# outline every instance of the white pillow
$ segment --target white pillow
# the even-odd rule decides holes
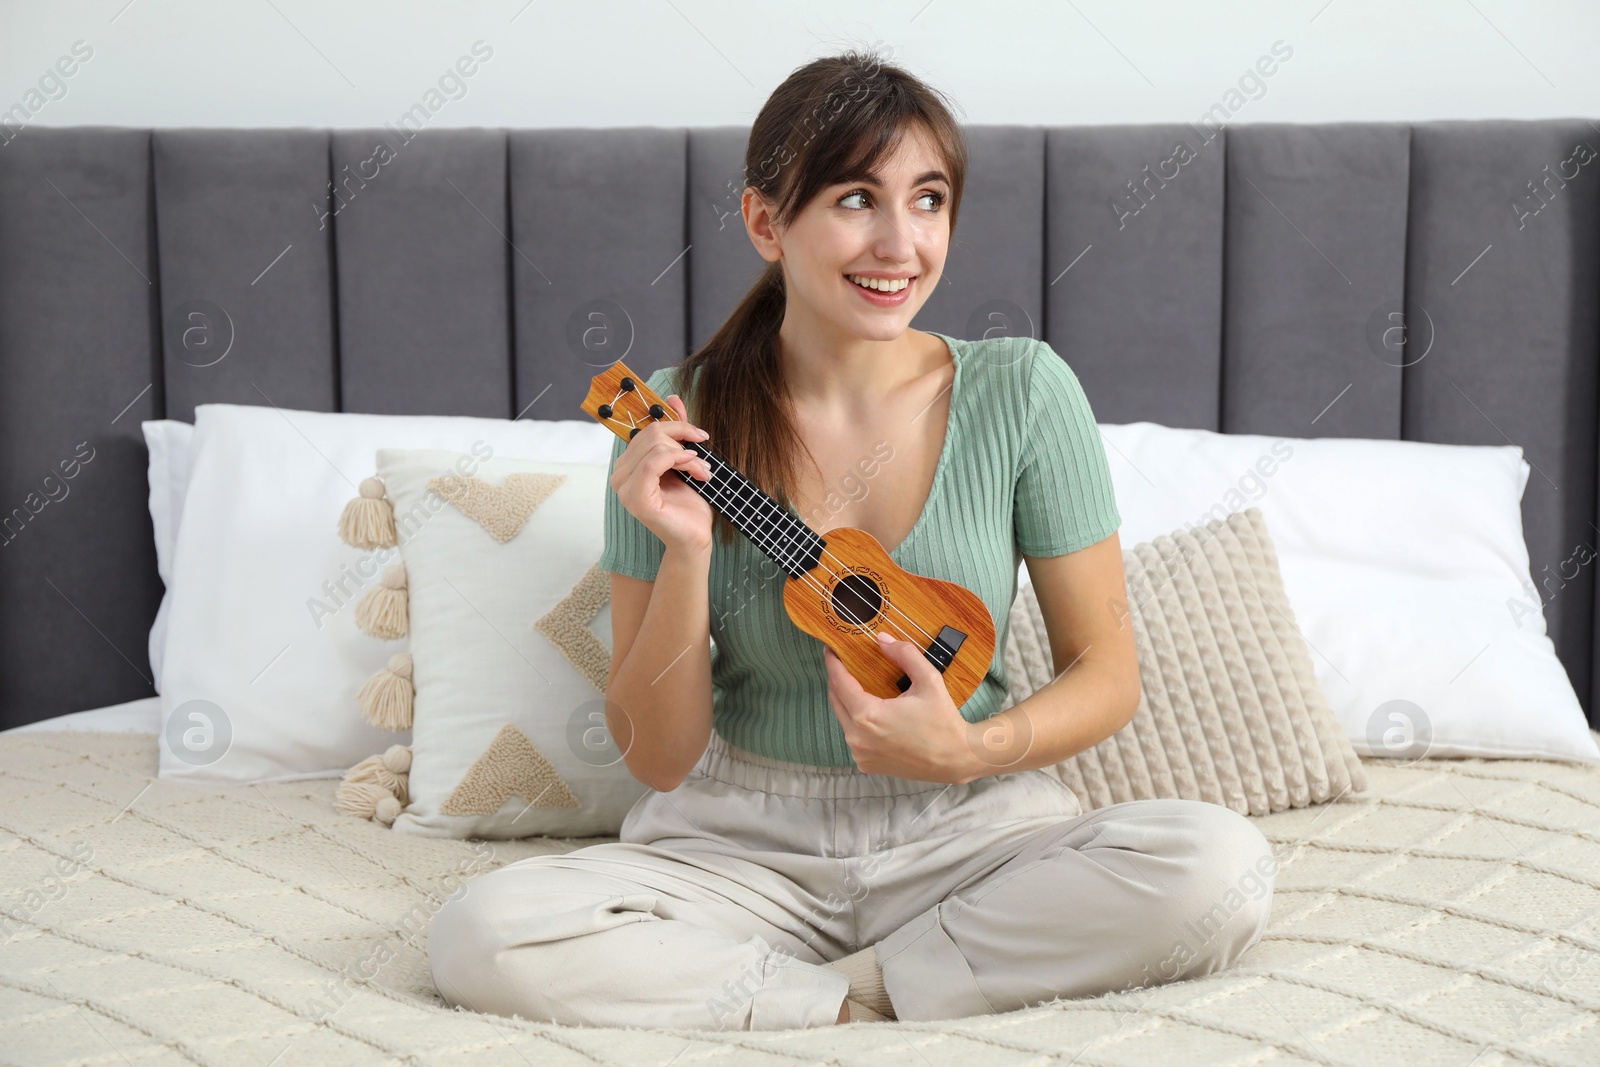
[[[398,739],[363,720],[355,697],[359,687],[397,651],[395,644],[364,635],[349,621],[356,602],[396,554],[395,548],[364,551],[343,544],[336,533],[339,516],[383,447],[473,450],[552,461],[608,463],[614,435],[592,419],[512,421],[480,418],[322,413],[242,405],[202,404],[196,409],[188,490],[177,535],[162,692],[163,730],[159,777],[228,782],[252,782],[335,776]]]
[[[169,611],[172,598],[173,564],[177,531],[182,514],[188,478],[189,454],[193,425],[177,420],[145,420],[141,424],[149,455],[148,471],[149,509],[151,515],[159,575],[164,585],[164,593],[148,638],[148,653],[155,690],[159,695],[162,687],[162,670]]]
[[[1274,539],[1286,591],[1325,692],[1355,750],[1363,756],[1472,756],[1600,760],[1580,704],[1546,631],[1541,600],[1532,584],[1519,504],[1530,469],[1517,446],[1465,446],[1403,441],[1234,435],[1140,423],[1100,425],[1122,521],[1121,542],[1126,547],[1251,506],[1260,507]]]

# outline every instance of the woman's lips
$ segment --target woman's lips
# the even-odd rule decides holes
[[[876,306],[889,307],[897,306],[905,303],[917,280],[916,275],[909,279],[907,285],[897,292],[887,293],[867,288],[856,283],[847,276],[842,276],[846,284],[868,301]]]

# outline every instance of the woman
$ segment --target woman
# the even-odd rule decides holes
[[[1091,410],[1073,372],[1047,345],[1022,336],[966,341],[907,328],[942,276],[967,167],[962,130],[933,91],[902,70],[855,51],[798,68],[762,107],[748,142],[741,214],[767,270],[717,334],[682,364],[650,376],[679,419],[654,422],[614,447],[601,567],[612,571],[613,662],[607,690],[609,727],[633,776],[652,787],[630,810],[617,841],[519,861],[474,879],[436,914],[428,946],[435,983],[450,1004],[577,1025],[781,1029],[859,1020],[959,1018],[1209,973],[1226,966],[1259,938],[1269,914],[1272,850],[1251,821],[1218,804],[1144,799],[1087,812],[1047,767],[1097,743],[1129,722],[1141,696],[1110,479]],[[989,605],[999,638],[988,676],[961,708],[907,634],[881,646],[913,682],[894,700],[867,694],[830,648],[793,625],[781,604],[785,575],[711,507],[717,473],[685,445],[714,436],[719,455],[821,533],[842,525],[871,532],[905,570],[961,583]],[[1002,653],[1020,556],[1027,560],[1061,676],[1034,696],[996,716],[1008,690]]]

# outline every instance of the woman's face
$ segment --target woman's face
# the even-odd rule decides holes
[[[948,249],[950,184],[942,174],[944,164],[921,126],[908,130],[897,151],[880,163],[880,172],[826,187],[801,210],[787,228],[773,226],[754,190],[746,189],[746,220],[753,239],[766,260],[783,260],[787,292],[786,325],[873,340],[891,340],[903,334],[938,282]],[[884,289],[865,289],[854,279],[875,279]],[[900,280],[910,278],[900,291],[890,291]]]

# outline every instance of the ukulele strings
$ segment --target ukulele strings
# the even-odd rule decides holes
[[[732,492],[710,484],[708,480],[704,485],[706,492],[720,501],[734,500],[739,506],[740,512],[745,517],[754,517],[752,513],[746,511],[752,501]],[[884,602],[888,610],[884,612],[886,620],[890,611],[900,615],[913,628],[931,643],[934,639],[908,615],[899,609],[885,593]],[[786,510],[778,509],[783,523],[792,528],[798,526],[819,539],[819,535]],[[808,583],[819,595],[826,596],[827,592],[826,588],[806,571],[800,571],[800,578]],[[847,616],[852,623],[862,628],[867,628],[867,623],[857,618],[841,605],[841,613]],[[707,465],[713,467],[713,472],[720,468],[728,466],[713,454],[709,454],[711,462]],[[902,628],[890,620],[885,624],[893,628],[903,637],[910,640],[911,636]],[[827,550],[824,543],[822,547],[822,554],[842,564],[842,560]],[[838,572],[825,566],[824,571],[831,577],[838,579]],[[680,475],[690,482],[696,481],[692,476],[680,470]],[[777,542],[761,546],[770,549],[775,548]],[[619,392],[613,403],[623,395]],[[761,540],[753,536],[759,546]]]
[[[751,517],[747,509],[750,500],[708,483],[702,483],[709,496],[720,494],[720,500],[734,499],[740,506],[741,514]],[[883,599],[886,606],[885,617],[890,610],[906,619],[909,624],[931,642],[932,638],[911,618],[895,606],[885,592]],[[801,571],[799,577],[822,595],[826,595],[826,588],[806,571]],[[867,623],[855,618],[853,614],[840,605],[841,613],[847,615],[850,621],[863,628],[867,628]],[[799,523],[798,519],[787,512],[781,512],[783,523],[791,527]],[[910,635],[890,620],[886,624],[908,639]],[[844,562],[827,550],[824,543],[821,553],[842,564]],[[714,468],[728,466],[713,455],[711,459]],[[838,578],[838,572],[824,565],[824,572],[831,577]],[[694,481],[693,477],[680,471],[686,479]],[[816,532],[804,527],[809,532],[820,539]]]

